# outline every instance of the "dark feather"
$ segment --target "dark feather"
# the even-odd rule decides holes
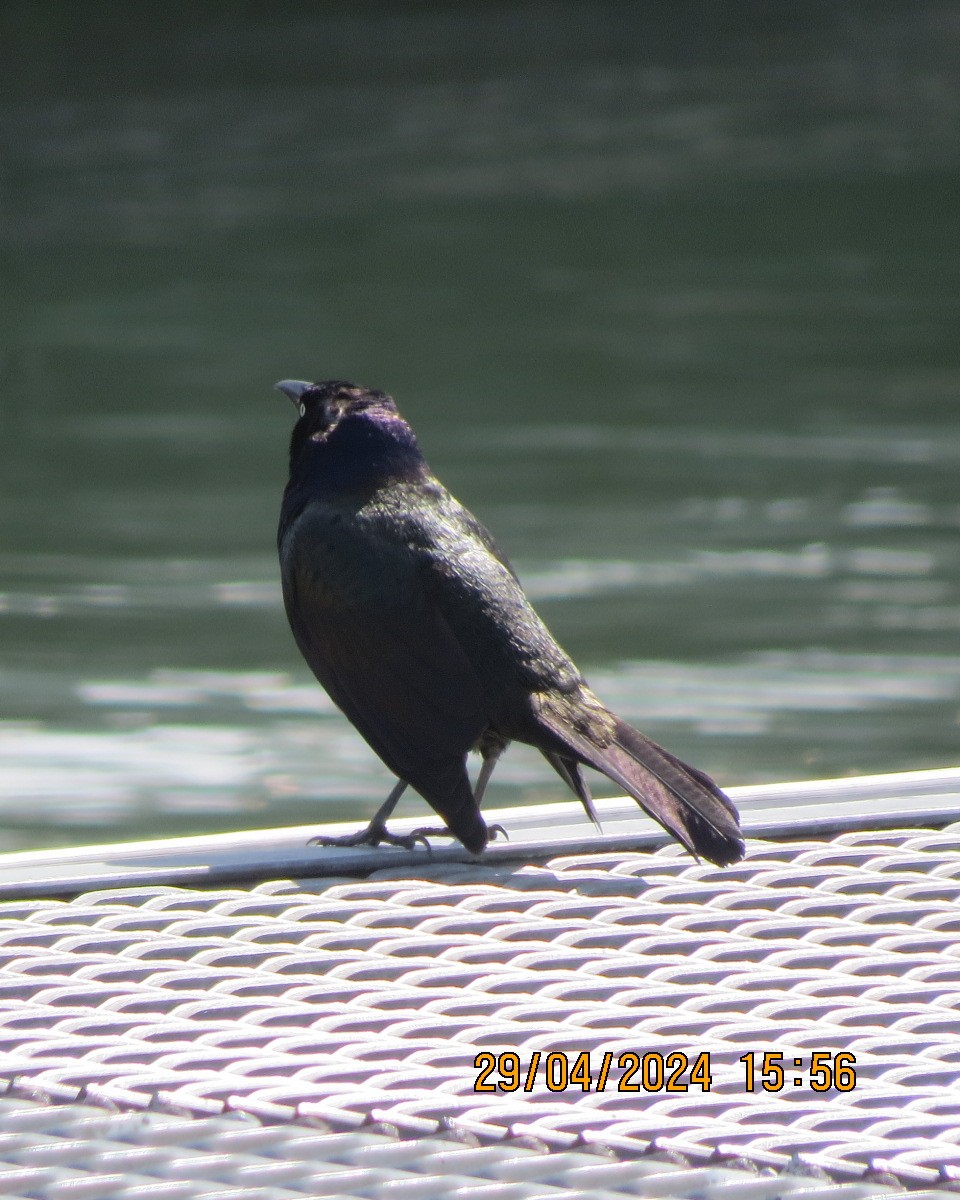
[[[370,595],[371,576],[359,585],[355,580],[345,584],[353,600],[346,604],[335,586],[322,582],[302,562],[284,573],[284,597],[292,630],[303,655],[326,690],[392,772],[420,793],[469,849],[479,852],[486,843],[486,828],[473,797],[465,767],[466,756],[486,726],[480,686],[470,664],[434,606],[428,604],[414,574],[402,581],[394,572],[389,596]],[[335,556],[328,550],[327,563]]]
[[[695,855],[722,866],[737,862],[743,857],[744,847],[734,806],[709,777],[692,769],[618,717],[613,716],[615,732],[609,745],[599,745],[573,724],[559,719],[552,706],[540,709],[540,719],[546,729],[576,754],[578,759],[604,774],[631,795],[644,810]]]
[[[578,796],[591,820],[598,830],[602,831],[602,826],[593,801],[592,795],[581,770],[580,765],[575,759],[565,757],[555,752],[542,749],[543,754],[547,761],[571,790]]]

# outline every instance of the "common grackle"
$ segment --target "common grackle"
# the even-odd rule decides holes
[[[471,852],[482,852],[490,835],[479,806],[495,762],[512,739],[536,746],[599,824],[581,767],[590,765],[620,786],[691,853],[723,866],[740,860],[745,852],[735,807],[708,776],[679,760],[605,708],[537,615],[492,536],[431,474],[413,433],[389,395],[340,380],[313,383],[286,380],[276,384],[300,409],[290,444],[290,476],[283,497],[278,536],[284,603],[295,639],[313,674],[399,781],[367,828],[334,844],[414,843],[426,834],[454,834]],[[388,833],[385,823],[407,784],[422,795],[448,826],[401,837]],[[470,788],[465,757],[477,749],[483,760],[475,788]]]

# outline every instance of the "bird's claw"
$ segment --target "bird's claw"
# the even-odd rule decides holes
[[[423,827],[413,830],[407,837],[411,843],[410,848],[418,842],[422,843],[425,848],[432,853],[432,847],[427,837],[434,837],[438,836],[442,837],[451,838],[455,837],[450,830],[444,827]]]
[[[449,830],[440,828],[425,828],[413,830],[408,834],[398,834],[390,832],[384,824],[372,823],[363,829],[353,834],[336,836],[328,835],[318,835],[308,840],[308,845],[348,848],[363,846],[374,847],[383,843],[411,850],[421,843],[428,852],[432,849],[427,836],[451,836]]]
[[[407,834],[391,833],[382,822],[371,822],[368,826],[352,834],[335,836],[331,835],[318,835],[309,839],[307,844],[329,847],[351,848],[365,846],[373,847],[385,843],[412,851],[417,845],[421,845],[429,852],[433,852],[428,837],[455,837],[448,828],[440,827],[420,827]],[[494,824],[487,827],[490,841],[494,841],[499,835],[509,842],[509,835],[502,825]]]

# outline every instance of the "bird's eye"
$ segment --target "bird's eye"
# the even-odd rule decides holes
[[[306,406],[302,401],[299,405],[299,412],[300,418],[304,416],[306,412]]]

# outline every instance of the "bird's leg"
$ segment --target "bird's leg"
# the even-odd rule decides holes
[[[354,834],[335,836],[319,835],[309,840],[308,844],[339,847],[374,846],[383,843],[400,846],[407,849],[413,849],[416,844],[421,843],[430,848],[426,838],[426,834],[452,836],[447,829],[419,829],[406,836],[390,833],[386,828],[386,822],[394,810],[407,785],[405,781],[399,780],[384,802],[366,827]]]
[[[387,820],[392,814],[407,785],[404,780],[399,780],[372,819],[370,825],[374,828],[383,828]]]
[[[399,779],[385,801],[365,828],[353,834],[337,836],[319,835],[309,840],[308,844],[338,847],[374,846],[384,843],[412,849],[419,843],[430,849],[428,836],[456,837],[449,829],[444,827],[426,827],[418,828],[405,835],[393,834],[386,829],[386,822],[393,812],[407,785],[405,781]],[[489,780],[505,745],[496,743],[484,753],[482,764],[474,790],[476,802],[479,809]],[[509,840],[505,829],[498,824],[488,827],[492,840],[499,834]]]
[[[482,763],[474,790],[475,797],[478,808],[481,806],[487,785],[500,756],[506,747],[506,743],[498,742],[486,745],[482,751]],[[492,841],[499,834],[509,841],[509,836],[504,828],[500,824],[488,825],[488,831]]]
[[[473,790],[477,806],[480,807],[486,788],[495,766],[505,747],[505,743],[498,742],[484,746],[482,764]],[[425,827],[414,830],[407,838],[419,840],[429,848],[428,836],[456,837],[449,829],[436,827]],[[396,798],[392,794],[371,823],[371,828],[381,817],[384,822],[393,806],[387,807],[392,798],[394,805],[400,793]],[[500,824],[487,826],[492,841],[499,834],[509,841],[507,833]]]
[[[478,809],[481,805],[486,788],[495,766],[502,752],[502,747],[497,747],[495,751],[489,752],[483,755],[481,766],[474,789],[474,794]]]

